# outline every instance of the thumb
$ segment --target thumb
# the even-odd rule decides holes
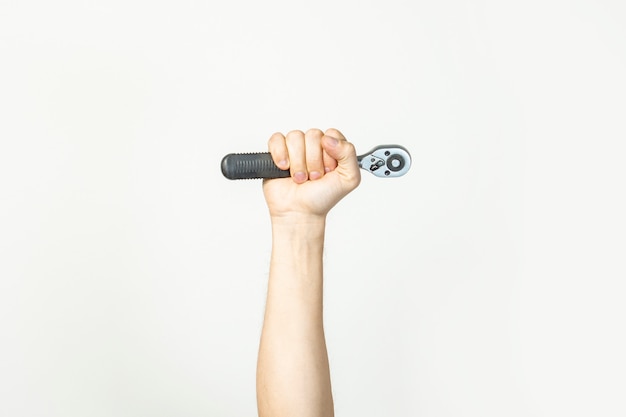
[[[339,139],[325,134],[321,142],[324,150],[329,156],[337,161],[338,165],[334,172],[337,172],[352,188],[356,188],[360,182],[360,170],[354,145],[344,139]]]

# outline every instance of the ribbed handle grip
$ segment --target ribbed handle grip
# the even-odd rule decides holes
[[[280,170],[274,163],[270,154],[266,153],[256,153],[228,154],[222,159],[221,168],[223,175],[227,178],[232,180],[241,179],[261,179],[284,178],[290,176],[290,170]]]

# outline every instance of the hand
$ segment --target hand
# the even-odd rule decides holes
[[[318,129],[310,129],[305,133],[298,131],[291,131],[285,136],[277,132],[269,139],[268,146],[274,162],[280,169],[290,169],[291,178],[265,180],[263,184],[264,194],[272,219],[282,218],[293,219],[314,218],[323,219],[334,205],[359,185],[361,177],[354,146],[336,129],[328,129],[325,133]]]

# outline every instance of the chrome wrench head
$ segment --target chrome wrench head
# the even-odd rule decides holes
[[[367,153],[358,156],[359,167],[378,177],[385,178],[389,178],[402,176],[407,173],[411,165],[411,158],[407,149],[398,145],[382,145],[376,147]]]

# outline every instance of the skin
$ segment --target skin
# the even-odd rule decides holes
[[[319,417],[334,416],[329,366],[323,326],[323,270],[322,259],[326,218],[329,211],[344,197],[358,186],[361,178],[354,146],[336,129],[326,130],[312,129],[305,132],[293,131],[285,135],[278,133],[271,136],[267,145],[274,161],[280,168],[290,170],[291,178],[264,180],[263,189],[272,224],[272,250],[266,307],[257,365],[257,400],[259,417]]]

